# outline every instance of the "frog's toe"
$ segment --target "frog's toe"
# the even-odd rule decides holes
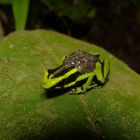
[[[84,90],[80,87],[76,87],[78,88],[72,88],[72,90],[68,93],[73,94],[80,94],[85,92],[85,90]]]

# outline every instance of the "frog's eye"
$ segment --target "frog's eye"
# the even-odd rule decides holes
[[[54,69],[48,69],[48,73],[49,73],[48,77],[52,74],[56,75],[55,74],[55,72],[62,66],[60,66]]]
[[[65,68],[66,67],[62,65],[54,69],[49,69],[48,72],[49,73],[48,78],[51,74],[51,78],[54,78],[62,76],[69,71],[75,67],[71,67]]]
[[[62,65],[54,69],[48,69],[48,78],[51,77],[49,78],[53,78],[61,76],[68,71],[65,70],[67,69],[63,69]]]
[[[94,54],[95,57],[99,58],[100,54],[98,53]]]

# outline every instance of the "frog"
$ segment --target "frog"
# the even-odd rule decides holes
[[[82,50],[78,50],[73,52],[67,56],[63,57],[62,62],[61,60],[60,66],[54,69],[47,69],[44,73],[42,84],[43,88],[44,88],[47,90],[53,89],[53,91],[55,90],[64,89],[68,88],[70,93],[84,93],[88,91],[90,89],[97,86],[101,86],[105,84],[108,78],[109,73],[110,69],[110,63],[109,59],[101,57],[99,53],[95,53],[93,54]]]

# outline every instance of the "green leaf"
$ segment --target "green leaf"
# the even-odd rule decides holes
[[[0,0],[0,3],[3,4],[10,4],[14,1],[12,0]]]
[[[0,22],[0,43],[3,38],[4,36],[4,33],[1,21]]]
[[[16,30],[23,30],[25,27],[28,14],[28,12],[29,4],[30,0],[13,0],[12,2],[13,12],[15,20],[15,26]]]
[[[140,139],[140,76],[133,71],[125,64],[103,49],[96,46],[55,32],[42,30],[35,31],[19,31],[11,34],[2,40],[0,47],[0,139],[16,140],[21,139],[29,140],[32,139],[65,139],[69,140],[76,139],[104,139],[111,140],[115,139],[126,140],[136,140]],[[109,58],[111,63],[110,66],[110,73],[108,82],[102,88],[94,88],[86,93],[78,95],[70,95],[66,92],[57,96],[54,91],[51,96],[47,96],[41,85],[44,71],[49,68],[54,68],[60,64],[62,57],[67,55],[74,51],[79,50],[80,49],[92,53],[98,52],[103,56]]]
[[[87,0],[79,1],[77,3],[73,1],[71,1],[59,0],[59,2],[56,0],[40,0],[51,9],[57,12],[58,14],[58,15],[70,18],[72,20],[77,21],[75,22],[83,21],[87,18],[93,18],[95,16],[96,12],[96,7],[95,7],[88,1]]]

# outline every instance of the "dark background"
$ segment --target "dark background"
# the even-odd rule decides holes
[[[67,2],[63,0],[58,0],[59,4],[64,7],[62,11],[58,10],[59,9],[57,3],[52,4],[54,5],[45,4],[40,0],[31,0],[30,4],[28,17],[26,27],[26,29],[36,29],[41,28],[55,30],[85,41],[96,44],[104,48],[122,60],[138,73],[140,73],[140,14],[140,4],[139,0],[114,0],[116,1],[110,0],[87,0],[87,4],[84,0],[67,0]],[[10,5],[0,5],[0,18],[2,25],[4,35],[6,35],[13,31],[14,31],[14,20],[12,12],[11,13],[12,9]],[[81,17],[80,13],[77,7],[77,11],[73,8],[74,4],[77,3],[85,7],[89,4],[95,8],[95,15],[85,15]],[[71,13],[66,15],[65,12],[70,6],[72,11],[76,11],[73,16]]]

